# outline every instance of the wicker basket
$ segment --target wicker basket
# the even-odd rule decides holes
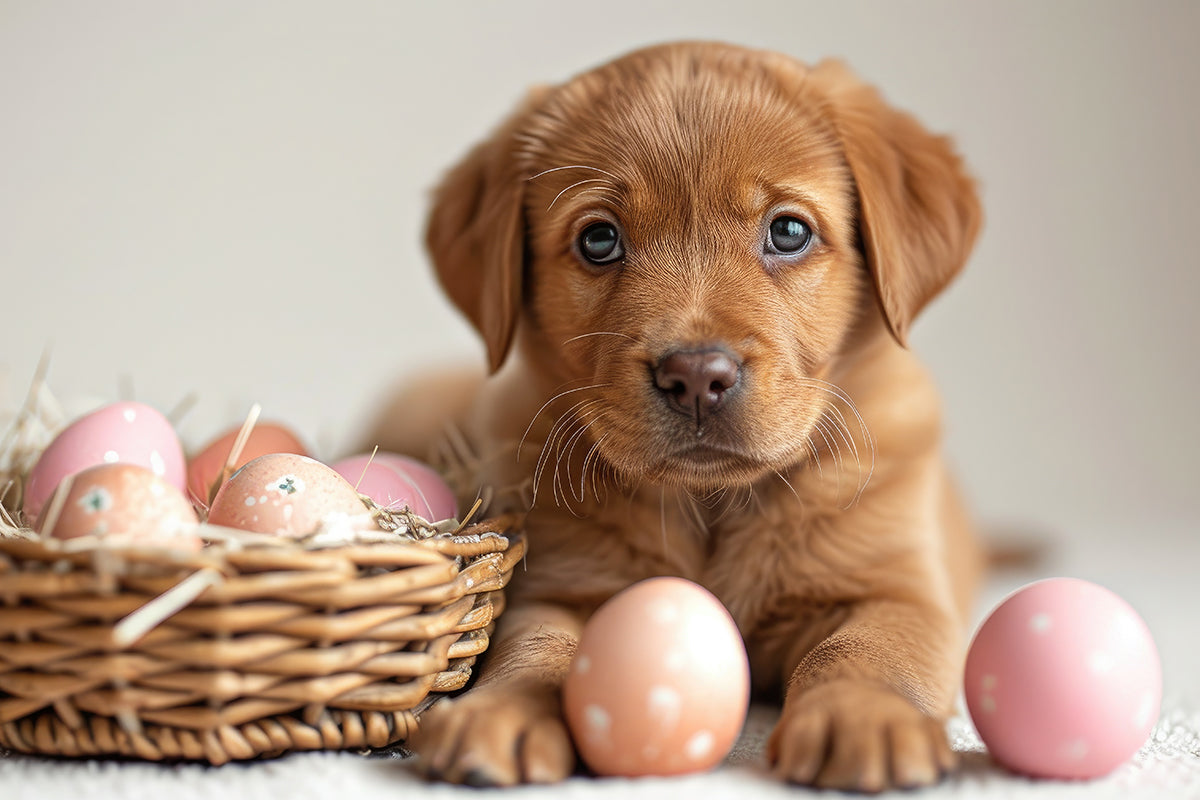
[[[196,554],[172,550],[95,548],[74,553],[57,542],[0,534],[0,747],[22,752],[66,756],[122,755],[147,759],[206,760],[215,764],[296,750],[378,748],[400,742],[414,730],[417,716],[440,694],[462,688],[503,604],[502,588],[525,550],[513,518],[490,520],[456,532],[413,541],[381,542],[314,549],[284,539],[245,546],[214,545]]]
[[[200,525],[209,545],[200,551],[115,545],[101,541],[40,539],[17,514],[23,478],[65,418],[39,379],[0,447],[0,749],[55,756],[120,756],[156,760],[198,760],[218,764],[299,750],[380,748],[400,743],[414,731],[418,715],[444,694],[464,687],[503,607],[503,588],[525,552],[518,515],[496,517],[465,527],[451,521],[432,524],[410,514],[381,511],[381,530],[295,540]]]

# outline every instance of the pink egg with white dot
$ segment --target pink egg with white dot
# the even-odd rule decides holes
[[[745,721],[749,697],[749,666],[744,644],[734,621],[719,600],[701,586],[680,578],[660,576],[632,585],[603,604],[585,624],[563,691],[563,710],[575,743],[585,762],[596,774],[627,777],[682,774],[709,770],[727,757]]]
[[[1054,578],[1027,585],[1005,599],[982,624],[971,644],[965,666],[964,691],[971,718],[993,758],[1004,767],[1028,776],[1059,779],[1088,779],[1106,775],[1129,759],[1146,741],[1158,717],[1162,692],[1162,673],[1158,651],[1145,623],[1127,602],[1103,586],[1073,578]]]
[[[434,522],[457,517],[457,503],[453,492],[443,477],[429,466],[415,459],[395,453],[378,452],[349,457],[332,464],[332,468],[380,507],[395,510],[406,508],[424,519]]]
[[[182,492],[186,479],[185,460],[181,443],[169,420],[153,407],[138,402],[117,402],[100,408],[74,421],[60,432],[42,453],[29,475],[25,486],[22,511],[28,520],[36,519],[45,503],[63,479],[97,465],[118,463],[142,466]]]

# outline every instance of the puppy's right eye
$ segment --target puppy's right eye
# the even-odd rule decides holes
[[[803,221],[795,217],[784,215],[773,220],[769,227],[769,237],[766,252],[781,255],[799,255],[807,248],[813,237],[811,228]]]
[[[598,266],[604,266],[612,264],[624,257],[624,249],[620,233],[616,226],[608,222],[596,222],[585,228],[579,236],[577,243],[580,254],[589,263]]]

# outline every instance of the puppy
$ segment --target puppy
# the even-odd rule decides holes
[[[471,498],[482,485],[497,490],[493,511],[527,510],[528,559],[510,584],[509,603],[472,690],[429,711],[412,745],[429,775],[453,782],[494,785],[561,780],[575,769],[575,751],[561,715],[559,692],[584,621],[608,597],[644,577],[678,574],[706,586],[727,606],[745,639],[756,693],[782,696],[782,714],[766,748],[770,766],[784,781],[861,791],[932,784],[954,764],[944,731],[960,674],[965,619],[979,562],[967,519],[940,455],[939,395],[904,340],[915,315],[961,271],[981,221],[976,192],[951,144],[891,107],[837,62],[807,67],[785,56],[714,44],[683,43],[638,51],[553,88],[535,90],[503,125],[450,172],[436,193],[427,239],[441,285],[485,341],[491,377],[467,391],[458,383],[449,406],[462,406],[454,425],[475,456],[458,489]],[[419,430],[395,420],[377,437],[384,445],[426,453],[434,425],[419,415]]]

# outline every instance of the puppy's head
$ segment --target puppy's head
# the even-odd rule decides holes
[[[809,69],[783,56],[712,44],[678,44],[638,51],[553,89],[535,91],[516,113],[448,175],[437,194],[427,236],[441,282],[453,301],[482,333],[494,371],[517,339],[527,362],[554,385],[576,389],[574,412],[600,456],[626,476],[704,489],[745,482],[801,461],[832,394],[823,378],[874,325],[903,341],[912,318],[960,271],[977,230],[979,213],[973,188],[947,141],[929,134],[834,62]]]

